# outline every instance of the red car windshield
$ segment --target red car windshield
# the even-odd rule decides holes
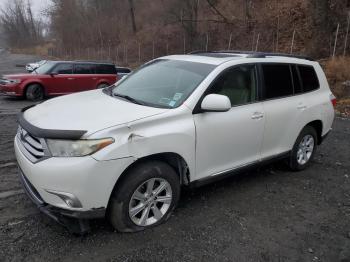
[[[47,62],[45,63],[33,71],[32,74],[46,74],[51,71],[51,70],[55,64],[54,62]]]

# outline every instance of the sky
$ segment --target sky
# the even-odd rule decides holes
[[[28,0],[30,1],[32,5],[32,9],[35,16],[38,17],[39,17],[42,10],[46,8],[50,5],[50,0]],[[0,7],[4,7],[9,2],[14,0],[0,0]]]

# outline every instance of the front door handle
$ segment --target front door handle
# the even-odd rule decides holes
[[[68,80],[74,80],[76,78],[68,78]]]
[[[264,114],[261,112],[254,112],[252,116],[250,117],[253,119],[260,119],[264,117]]]

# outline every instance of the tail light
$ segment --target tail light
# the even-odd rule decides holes
[[[336,101],[337,103],[336,98],[332,93],[330,96],[330,98],[331,102],[334,108],[336,105]]]

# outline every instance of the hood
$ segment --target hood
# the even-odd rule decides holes
[[[28,73],[23,73],[21,74],[15,74],[3,75],[3,78],[8,79],[19,79],[26,78],[32,74]]]
[[[94,90],[60,97],[49,100],[25,111],[23,117],[31,124],[39,128],[45,129],[64,130],[86,130],[88,135],[100,130],[114,126],[123,124],[159,114],[164,113],[170,109],[165,109],[149,107],[136,104],[106,95],[100,90]]]

